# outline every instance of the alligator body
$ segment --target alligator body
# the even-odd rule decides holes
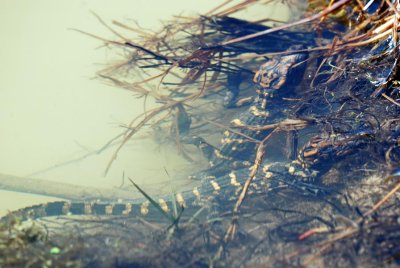
[[[57,201],[24,208],[14,212],[1,219],[1,221],[8,221],[15,216],[25,220],[29,218],[34,219],[46,217],[67,215],[128,216],[132,217],[139,216],[148,219],[161,219],[161,212],[152,205],[148,200],[141,198],[141,199],[112,202],[82,201]],[[196,187],[191,190],[159,198],[154,198],[164,212],[169,213],[183,209],[190,211],[212,204],[215,199],[226,204],[235,200],[243,188],[245,182],[248,177],[250,172],[248,168],[243,168],[229,173],[217,179],[204,179],[200,186]],[[306,194],[317,194],[321,189],[315,186],[299,181],[297,177],[288,173],[288,168],[293,167],[285,163],[267,163],[263,164],[250,186],[249,194],[264,193],[277,189],[292,187],[305,191]]]
[[[321,160],[328,159],[332,161],[345,156],[344,152],[348,154],[356,152],[363,144],[367,144],[373,133],[364,132],[353,135],[326,133],[312,138],[299,152],[296,160],[291,162],[279,162],[273,163],[263,162],[250,186],[249,194],[262,194],[273,190],[285,188],[293,188],[306,195],[317,195],[322,192],[326,193],[328,190],[317,185],[304,182],[304,178],[315,177],[318,171],[323,171],[322,167],[326,168],[326,160],[321,166]],[[45,217],[68,215],[129,216],[133,217],[138,216],[148,219],[161,219],[161,213],[147,199],[140,199],[115,202],[79,201],[61,201],[51,202],[21,209],[3,217],[1,221],[9,221],[15,216],[24,220],[29,218],[34,219]],[[213,203],[223,203],[228,204],[236,199],[243,188],[244,183],[249,177],[252,167],[244,168],[229,171],[220,177],[208,176],[203,177],[201,185],[191,190],[169,196],[164,196],[155,200],[164,212],[169,213],[183,209],[191,212]]]
[[[170,197],[164,197],[156,199],[161,209],[168,213],[180,207],[189,208],[201,207],[215,199],[228,202],[236,197],[241,190],[252,169],[252,158],[255,154],[256,145],[253,141],[262,139],[267,133],[253,131],[243,128],[240,133],[225,132],[219,149],[202,148],[209,153],[210,168],[201,175],[201,185],[183,193],[177,193]],[[240,114],[238,118],[233,120],[233,124],[255,127],[265,125],[270,119],[267,104],[282,87],[295,87],[304,70],[304,66],[294,68],[308,56],[304,53],[294,53],[290,54],[290,50],[299,50],[300,46],[294,46],[289,49],[289,53],[269,59],[266,63],[261,66],[254,78],[257,95],[248,111]],[[156,209],[145,199],[139,199],[124,202],[110,203],[103,202],[61,201],[44,204],[22,209],[12,214],[19,215],[23,218],[37,218],[49,216],[70,215],[119,215],[149,217],[160,217],[160,211]],[[297,173],[293,171],[293,165],[289,168],[289,163],[264,163],[258,172],[251,186],[251,192],[265,192],[275,188],[284,187],[290,185],[294,187],[302,187],[300,182],[296,182]],[[186,125],[190,125],[190,121],[186,120],[186,124],[180,129],[180,134],[186,134],[184,130],[188,128]],[[233,163],[242,163],[237,167],[232,167]],[[204,147],[207,143],[197,142]],[[239,95],[234,92],[235,98]],[[236,101],[231,98],[231,102]]]
[[[155,199],[163,211],[167,213],[180,210],[180,208],[199,208],[208,204],[215,199],[221,202],[229,202],[235,199],[238,193],[242,190],[244,183],[248,178],[253,167],[251,158],[255,155],[256,144],[250,140],[261,140],[265,137],[266,133],[245,128],[241,128],[241,133],[225,132],[219,149],[209,156],[211,167],[201,175],[201,185],[183,193],[177,193],[171,196]],[[317,167],[319,156],[334,156],[339,144],[345,147],[353,141],[347,137],[337,137],[333,142],[329,137],[319,136],[308,143],[299,153],[297,159],[291,163],[263,163],[251,185],[250,193],[264,193],[274,189],[285,187],[293,187],[298,188],[309,194],[317,194],[322,189],[302,182],[302,177],[312,176],[311,168]],[[233,123],[237,125],[255,127],[265,125],[270,119],[267,104],[282,87],[295,87],[304,70],[304,66],[300,67],[294,67],[305,60],[307,54],[294,52],[273,58],[262,65],[253,80],[257,85],[257,95],[248,111],[241,114]],[[146,198],[121,202],[111,203],[102,202],[60,201],[24,208],[7,216],[2,220],[7,220],[13,215],[33,219],[50,216],[71,215],[116,215],[150,217],[160,217],[160,213]],[[238,161],[243,164],[239,167],[233,168],[231,164]],[[294,46],[290,50],[297,50],[301,47]],[[204,146],[206,142],[197,144]]]
[[[24,220],[29,218],[34,219],[53,216],[70,215],[88,215],[129,216],[140,216],[148,219],[161,218],[161,212],[154,207],[148,200],[141,198],[140,199],[119,201],[120,202],[74,201],[56,201],[25,208],[11,213],[2,219],[2,221],[8,220],[12,217],[17,216]],[[192,190],[179,193],[154,199],[159,205],[162,210],[167,213],[173,213],[174,210],[179,211],[183,208],[188,211],[205,206],[211,203],[214,199],[223,200],[227,202],[232,201],[242,189],[244,182],[248,177],[249,168],[233,171],[217,179],[204,178],[200,186],[192,188]],[[275,165],[265,164],[258,174],[251,187],[253,192],[264,192],[277,187],[283,187],[285,181],[286,165],[277,162]]]

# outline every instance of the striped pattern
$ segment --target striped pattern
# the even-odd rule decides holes
[[[147,200],[140,199],[125,202],[121,201],[113,203],[105,202],[65,201],[57,201],[25,208],[12,213],[1,220],[3,221],[7,220],[14,215],[23,219],[33,218],[34,219],[45,217],[57,216],[68,215],[66,216],[77,215],[114,216],[129,216],[152,217],[162,218],[161,213]],[[161,197],[157,199],[159,205],[164,212],[169,213],[174,210],[173,207],[176,206],[187,208],[199,208],[219,195],[226,200],[231,200],[241,191],[243,183],[248,177],[249,169],[245,168],[237,171],[232,171],[228,174],[217,179],[210,180],[205,178],[201,186],[195,187],[190,191],[175,194],[173,201],[171,197]],[[276,181],[275,184],[283,179],[282,172],[287,169],[285,164],[277,163],[271,171],[271,165],[260,170],[260,174],[252,185],[254,192],[265,192],[269,190],[265,187],[272,187],[273,177],[269,175],[276,172],[280,180]]]
[[[309,186],[309,192],[318,192],[317,186],[313,188],[309,185],[302,184],[300,177],[306,177],[315,176],[316,171],[310,172],[310,168],[316,168],[315,163],[320,162],[314,158],[329,156],[330,162],[332,158],[343,156],[337,153],[345,151],[349,154],[354,151],[367,140],[360,140],[357,136],[353,139],[347,135],[337,135],[336,133],[334,143],[329,136],[320,136],[312,138],[299,152],[298,159],[289,163],[269,163],[262,165],[257,174],[255,179],[251,185],[250,193],[265,193],[273,189],[282,187],[285,185],[303,190]],[[87,215],[130,216],[151,217],[161,218],[161,213],[151,205],[149,201],[143,201],[143,199],[139,199],[125,202],[121,201],[113,203],[95,202],[79,202],[58,201],[34,206],[22,209],[2,218],[1,221],[6,221],[15,215],[23,219],[32,218],[34,219],[43,217],[67,215]],[[233,200],[241,190],[243,185],[249,174],[253,166],[249,166],[218,177],[207,175],[202,176],[202,184],[189,191],[175,194],[173,198],[169,197],[159,197],[158,203],[162,210],[167,213],[174,211],[174,206],[189,208],[199,208],[219,195],[218,200]],[[306,153],[310,150],[314,150],[317,149],[317,152],[310,155]]]

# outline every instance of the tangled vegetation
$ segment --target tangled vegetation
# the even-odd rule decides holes
[[[233,202],[222,202],[217,213],[201,218],[183,218],[171,225],[167,218],[156,223],[140,219],[106,218],[47,220],[45,227],[36,222],[23,225],[19,223],[1,226],[0,247],[0,266],[85,267],[147,267],[151,266],[226,267],[269,267],[374,267],[400,264],[400,171],[400,97],[398,69],[399,47],[398,32],[399,2],[386,0],[342,0],[336,1],[310,0],[305,14],[300,20],[288,23],[274,21],[274,27],[265,26],[268,18],[253,23],[232,17],[238,12],[255,5],[262,6],[270,1],[243,0],[238,5],[227,1],[199,18],[180,17],[156,33],[114,21],[112,26],[97,18],[118,37],[117,42],[86,33],[112,46],[120,48],[127,54],[125,60],[99,72],[99,77],[147,100],[152,97],[158,105],[135,118],[125,126],[125,131],[112,142],[120,142],[106,170],[111,167],[119,152],[136,133],[148,125],[166,134],[158,138],[174,144],[184,158],[191,159],[182,137],[189,134],[202,136],[209,144],[215,144],[222,131],[269,131],[264,139],[256,141],[258,150],[248,158],[254,165],[243,190]],[[270,107],[274,116],[269,124],[257,127],[225,123],[243,113],[243,109],[227,101],[225,87],[236,83],[240,89],[239,98],[245,104],[254,94],[253,77],[261,64],[278,55],[293,53],[293,44],[302,53],[308,53],[305,72],[296,92],[287,92]],[[315,144],[317,140],[336,149],[319,154],[314,164],[321,170],[317,179],[306,181],[294,181],[292,185],[262,194],[250,195],[248,190],[262,161],[286,161],[297,149],[297,144]],[[287,139],[284,148],[274,155],[268,154],[282,138]],[[134,39],[120,34],[119,27],[136,34]]]

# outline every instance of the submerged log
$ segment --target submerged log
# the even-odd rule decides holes
[[[27,178],[4,174],[0,174],[0,189],[24,193],[36,194],[72,200],[93,200],[97,199],[106,200],[129,199],[135,198],[135,192],[126,190],[105,188],[90,187],[65,183],[63,183],[47,180],[35,179]]]

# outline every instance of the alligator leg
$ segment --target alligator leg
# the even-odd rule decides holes
[[[227,91],[223,100],[223,104],[225,108],[236,108],[251,104],[252,103],[254,98],[253,97],[249,97],[241,99],[238,99],[238,98],[240,91],[240,86],[244,78],[243,72],[239,71],[238,72],[232,73],[228,73],[227,76]]]

